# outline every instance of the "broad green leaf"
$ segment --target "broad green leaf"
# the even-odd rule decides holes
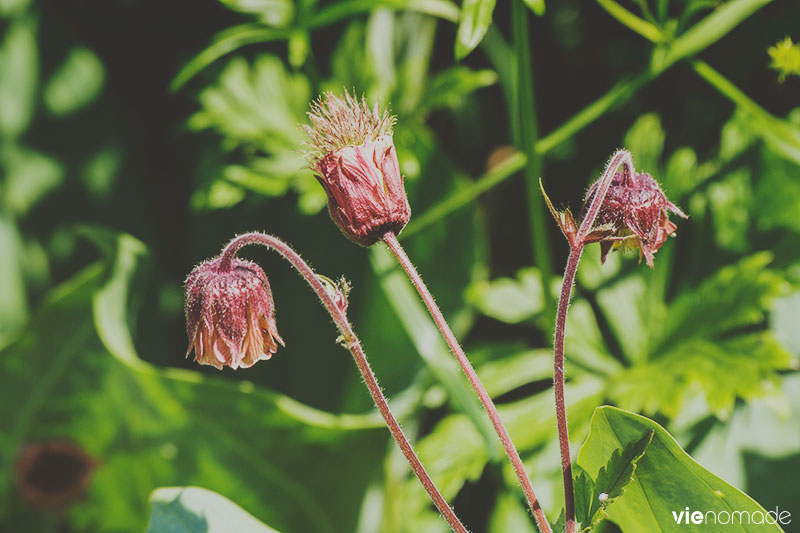
[[[651,430],[638,440],[633,440],[624,447],[614,450],[607,462],[599,471],[596,479],[590,482],[587,480],[585,471],[581,473],[580,481],[576,485],[576,516],[582,524],[581,532],[587,532],[594,528],[608,516],[608,507],[623,495],[628,484],[633,480],[637,464],[646,452],[654,437],[654,431]]]
[[[30,0],[0,0],[0,17],[11,17],[20,13],[28,7]]]
[[[151,509],[150,522],[146,533],[278,533],[276,530],[259,521],[235,503],[217,493],[198,487],[163,487],[154,491],[150,496]]]
[[[479,45],[485,34],[491,24],[495,5],[495,0],[464,0],[462,6],[456,38],[455,51],[456,59],[462,59],[466,56]]]
[[[707,531],[716,524],[678,524],[676,519],[688,504],[690,511],[711,512],[724,517],[734,511],[760,515],[763,523],[765,510],[751,498],[705,469],[684,452],[672,436],[658,424],[644,417],[612,407],[604,406],[595,411],[589,436],[578,454],[577,464],[595,478],[613,451],[638,440],[651,431],[655,432],[652,442],[637,465],[635,478],[627,487],[624,494],[608,509],[609,517],[625,531]],[[734,526],[732,530],[750,532],[782,531],[779,526],[744,524]]]
[[[91,265],[51,291],[18,341],[3,349],[0,364],[5,379],[0,394],[0,424],[6,429],[0,437],[0,501],[4,510],[23,507],[13,488],[11,465],[22,444],[56,438],[73,440],[101,462],[85,499],[73,507],[64,519],[75,530],[119,531],[143,530],[147,516],[147,494],[159,486],[200,483],[235,500],[259,518],[277,527],[315,531],[348,531],[354,526],[361,493],[379,464],[387,433],[368,429],[383,427],[378,416],[337,415],[320,411],[249,383],[177,369],[158,369],[140,360],[131,345],[133,337],[128,331],[131,296],[124,293],[133,285],[140,256],[128,235],[115,238],[95,232],[96,239],[110,256],[110,261]],[[5,524],[16,530],[39,529],[27,513],[19,517],[23,525]],[[352,452],[342,456],[341,445]]]
[[[553,352],[548,349],[531,350],[504,356],[498,359],[489,361],[478,366],[476,370],[483,384],[490,396],[496,397],[509,392],[526,384],[551,378],[553,370],[552,365]]]
[[[762,162],[759,168],[759,174],[755,189],[755,195],[752,200],[753,212],[759,230],[769,230],[775,228],[787,228],[800,234],[800,216],[798,216],[797,207],[800,203],[800,182],[797,178],[800,168],[800,164],[780,156],[768,147],[763,147],[762,152]]]
[[[286,27],[291,21],[294,14],[294,4],[289,0],[220,0],[224,5],[233,10],[239,12],[258,16],[260,22],[268,26],[277,27]]]
[[[29,18],[17,18],[4,31],[5,35],[0,46],[0,135],[11,138],[16,137],[28,127],[34,112],[39,66],[34,21]]]
[[[101,92],[105,78],[105,70],[99,59],[90,49],[83,47],[76,47],[70,51],[66,58],[45,85],[43,93],[44,103],[51,112],[56,115],[66,115],[79,110],[93,101]]]
[[[479,281],[468,288],[466,294],[467,300],[482,313],[498,320],[509,323],[518,323],[532,318],[544,309],[544,297],[541,278],[539,270],[532,267],[517,271],[516,279],[508,278],[500,278],[489,281]]]

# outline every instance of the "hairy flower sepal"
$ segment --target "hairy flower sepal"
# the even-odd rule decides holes
[[[545,191],[541,179],[539,181],[541,190],[547,206],[562,232],[572,248],[579,245],[578,238],[579,226],[574,217],[570,209],[566,208],[563,212],[556,209]],[[581,239],[580,244],[585,244],[602,241],[609,238],[614,233],[615,229],[611,224],[606,224],[601,226],[593,228],[586,236]]]
[[[343,98],[327,92],[320,100],[314,103],[309,114],[313,127],[304,127],[311,140],[309,157],[316,177],[326,192],[331,218],[348,238],[361,245],[370,246],[379,240],[387,232],[399,233],[410,220],[410,207],[406,195],[392,136],[394,118],[385,111],[381,114],[377,107],[370,109],[363,98],[360,100],[346,92]]]
[[[259,266],[249,261],[221,256],[201,263],[191,272],[186,281],[186,322],[190,345],[187,351],[187,356],[194,350],[196,362],[221,368],[226,365],[233,369],[250,367],[260,360],[270,359],[277,350],[278,343],[285,345],[276,328],[273,301],[267,277]]]

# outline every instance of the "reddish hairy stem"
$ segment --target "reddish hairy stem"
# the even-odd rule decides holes
[[[436,506],[453,530],[458,533],[469,533],[436,487],[420,461],[391,411],[387,401],[368,362],[362,347],[345,313],[335,303],[323,284],[307,263],[288,245],[275,237],[260,233],[249,233],[234,238],[222,251],[223,265],[231,260],[239,249],[250,244],[261,244],[276,251],[291,264],[310,285],[334,321],[344,340],[344,344],[351,353],[373,399],[380,413],[384,419],[390,431],[414,472]]]
[[[566,533],[574,533],[576,528],[572,470],[564,391],[564,352],[566,320],[572,288],[583,248],[581,243],[571,249],[568,259],[557,309],[554,345],[554,384],[556,411],[565,500]]]
[[[557,310],[554,343],[554,386],[557,422],[562,469],[565,503],[566,533],[574,533],[576,529],[573,482],[564,388],[565,383],[564,368],[564,354],[566,322],[572,289],[583,249],[600,208],[609,190],[619,165],[625,165],[629,176],[635,176],[631,153],[626,150],[618,150],[611,158],[601,178],[596,192],[579,227],[574,243],[571,247],[564,276]]]
[[[473,367],[466,356],[428,289],[393,232],[388,232],[383,236],[383,240],[399,262],[418,292],[441,333],[480,399],[490,418],[508,456],[521,485],[541,533],[551,533],[551,529],[534,493],[532,485],[519,455],[489,395],[485,389]]]

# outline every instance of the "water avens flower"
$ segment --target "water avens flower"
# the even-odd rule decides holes
[[[185,282],[187,331],[190,343],[186,356],[194,350],[196,362],[221,368],[226,365],[233,369],[250,367],[260,360],[270,359],[277,350],[278,343],[284,344],[277,330],[272,296],[267,278],[261,268],[252,262],[236,258],[217,257],[199,264],[190,274]]]
[[[97,465],[97,461],[89,455],[79,445],[63,440],[53,440],[26,445],[16,459],[15,470],[18,489],[26,501],[37,507],[60,507],[68,505],[83,497],[90,483],[92,475]]]
[[[303,126],[310,138],[308,155],[315,175],[327,194],[330,216],[346,236],[358,244],[369,246],[381,239],[387,232],[399,233],[410,220],[410,208],[405,191],[392,136],[395,117],[375,106],[371,109],[364,98],[359,99],[346,92],[343,98],[329,92],[311,105],[309,116],[312,126]]]
[[[611,248],[632,249],[639,249],[640,261],[643,254],[648,265],[653,268],[653,256],[669,236],[673,235],[677,227],[668,217],[669,211],[683,218],[688,218],[680,209],[667,199],[656,180],[648,173],[632,173],[624,165],[622,169],[615,173],[607,193],[599,208],[595,222],[600,227],[605,227],[613,230],[607,237],[619,239],[615,240],[605,238],[601,240],[601,261],[604,262]],[[599,184],[599,180],[590,187],[585,197],[585,204],[587,208],[594,198]]]

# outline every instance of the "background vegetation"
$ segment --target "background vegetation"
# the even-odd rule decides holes
[[[399,118],[395,138],[414,215],[402,238],[499,405],[549,515],[556,518],[562,502],[551,383],[551,336],[554,296],[568,248],[544,212],[536,185],[541,175],[554,202],[578,208],[583,192],[618,146],[631,149],[636,166],[658,177],[671,199],[692,215],[657,255],[655,271],[638,265],[635,255],[612,254],[602,268],[593,248],[581,266],[567,337],[567,393],[574,450],[586,439],[593,408],[606,403],[645,414],[665,426],[700,463],[770,508],[778,506],[800,518],[795,481],[800,477],[800,235],[800,84],[797,48],[783,40],[797,30],[800,4],[791,0],[561,0],[557,2],[415,0],[91,1],[1,0],[0,10],[0,529],[11,531],[142,531],[150,518],[149,494],[159,486],[194,485],[218,492],[280,531],[442,531],[446,524],[436,515],[374,411],[348,353],[335,343],[335,330],[312,294],[279,258],[256,249],[244,252],[270,275],[284,348],[270,361],[237,373],[197,367],[185,358],[182,281],[194,264],[216,253],[235,233],[261,229],[289,241],[320,273],[352,281],[350,312],[380,381],[435,481],[473,531],[532,531],[515,479],[479,406],[405,279],[383,249],[363,250],[344,239],[325,213],[325,197],[302,158],[304,112],[319,91],[350,88],[389,105]],[[54,439],[75,441],[99,462],[86,495],[71,506],[42,511],[21,496],[13,465],[23,445]],[[64,482],[54,469],[51,487]]]

